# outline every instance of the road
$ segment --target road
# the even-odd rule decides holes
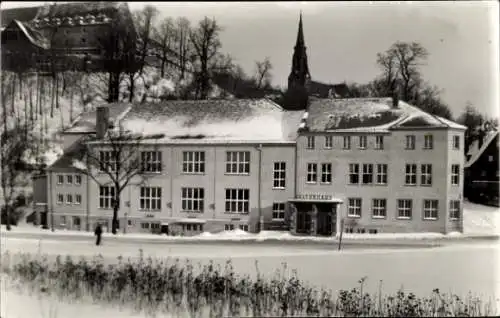
[[[195,263],[205,264],[212,260],[223,265],[227,259],[231,257],[235,271],[239,274],[255,275],[255,259],[261,273],[271,275],[286,262],[288,270],[296,269],[300,278],[315,286],[336,290],[354,288],[361,277],[368,277],[364,288],[369,292],[377,292],[381,280],[384,293],[394,293],[401,287],[422,296],[429,295],[434,288],[464,296],[469,292],[489,298],[500,296],[500,278],[498,274],[499,246],[497,241],[478,240],[473,243],[454,244],[438,247],[393,247],[389,248],[358,246],[347,246],[343,251],[337,251],[336,247],[325,244],[279,244],[279,242],[263,244],[249,242],[237,244],[197,242],[179,244],[174,242],[151,242],[139,243],[104,240],[104,246],[95,247],[93,239],[84,237],[68,237],[63,240],[54,238],[45,239],[10,237],[1,237],[1,251],[35,253],[54,255],[68,255],[90,257],[101,254],[108,263],[116,262],[118,256],[136,258],[141,249],[145,257],[162,258],[189,258]]]

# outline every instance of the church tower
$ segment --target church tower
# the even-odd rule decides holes
[[[288,78],[288,86],[285,98],[285,108],[292,110],[299,110],[307,108],[308,98],[308,89],[307,89],[310,79],[310,75],[308,65],[306,49],[303,31],[302,13],[300,13],[299,23],[296,43],[293,54],[291,72]]]

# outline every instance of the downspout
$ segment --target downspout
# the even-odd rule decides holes
[[[262,172],[262,144],[258,144],[260,145],[256,148],[259,152],[259,164],[258,183],[258,201],[259,221],[259,231],[260,233],[263,229],[264,220],[263,219],[261,204],[261,192]]]
[[[174,205],[173,190],[173,180],[175,176],[175,172],[173,167],[174,159],[174,149],[175,149],[174,145],[171,145],[170,149],[171,153],[169,165],[170,177],[170,204],[171,214],[171,218],[173,218]],[[182,173],[182,172],[183,171],[179,172]]]
[[[216,219],[216,192],[217,181],[216,183],[217,177],[217,147],[215,144],[214,149],[214,168],[213,187],[213,218]]]
[[[52,187],[52,170],[48,175],[49,188],[50,198],[50,204],[51,222],[51,231],[53,232],[55,231],[54,224],[53,205],[52,194],[53,196]]]
[[[89,232],[90,230],[90,201],[91,203],[90,196],[90,178],[87,173],[86,175],[85,173],[86,179],[86,231]]]

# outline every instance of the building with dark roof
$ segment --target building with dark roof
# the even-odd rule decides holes
[[[6,9],[1,11],[2,23],[1,39],[2,43],[2,70],[21,71],[35,70],[45,72],[51,72],[53,67],[58,71],[69,70],[102,71],[105,67],[104,63],[110,50],[109,45],[111,37],[117,34],[118,30],[120,35],[132,42],[137,41],[137,36],[130,11],[126,3],[98,1],[99,2],[73,2],[27,8]],[[53,58],[54,63],[50,62]]]
[[[254,232],[273,229],[290,230],[293,234],[331,236],[343,231],[352,233],[438,232],[445,233],[463,230],[462,205],[464,155],[463,148],[465,127],[440,117],[429,114],[396,98],[331,98],[308,98],[307,107],[283,107],[267,99],[193,100],[138,104],[111,104],[81,115],[63,134],[66,151],[62,158],[48,169],[47,188],[49,192],[47,206],[55,227],[68,229],[84,227],[93,228],[96,222],[111,226],[113,189],[101,173],[100,185],[80,175],[83,163],[78,156],[81,142],[102,152],[102,158],[111,158],[109,143],[104,134],[105,130],[121,129],[135,135],[156,135],[155,139],[142,140],[134,157],[144,163],[136,178],[145,177],[147,182],[132,182],[122,194],[119,215],[120,228],[126,231],[143,232],[160,231],[190,235],[205,231],[214,232],[238,228]],[[293,66],[299,72],[290,76],[290,87],[299,87],[308,82],[308,69],[297,55]],[[301,23],[295,52],[303,57],[304,53]],[[85,140],[89,136],[94,137],[91,143]]]
[[[498,158],[499,154],[499,134],[497,130],[490,131],[473,142],[466,156],[465,171],[465,180],[464,193],[465,197],[474,202],[485,204],[499,205],[499,162]]]

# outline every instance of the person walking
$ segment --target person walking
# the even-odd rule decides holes
[[[95,230],[96,240],[96,244],[97,246],[101,244],[102,229],[100,224],[98,224]]]

